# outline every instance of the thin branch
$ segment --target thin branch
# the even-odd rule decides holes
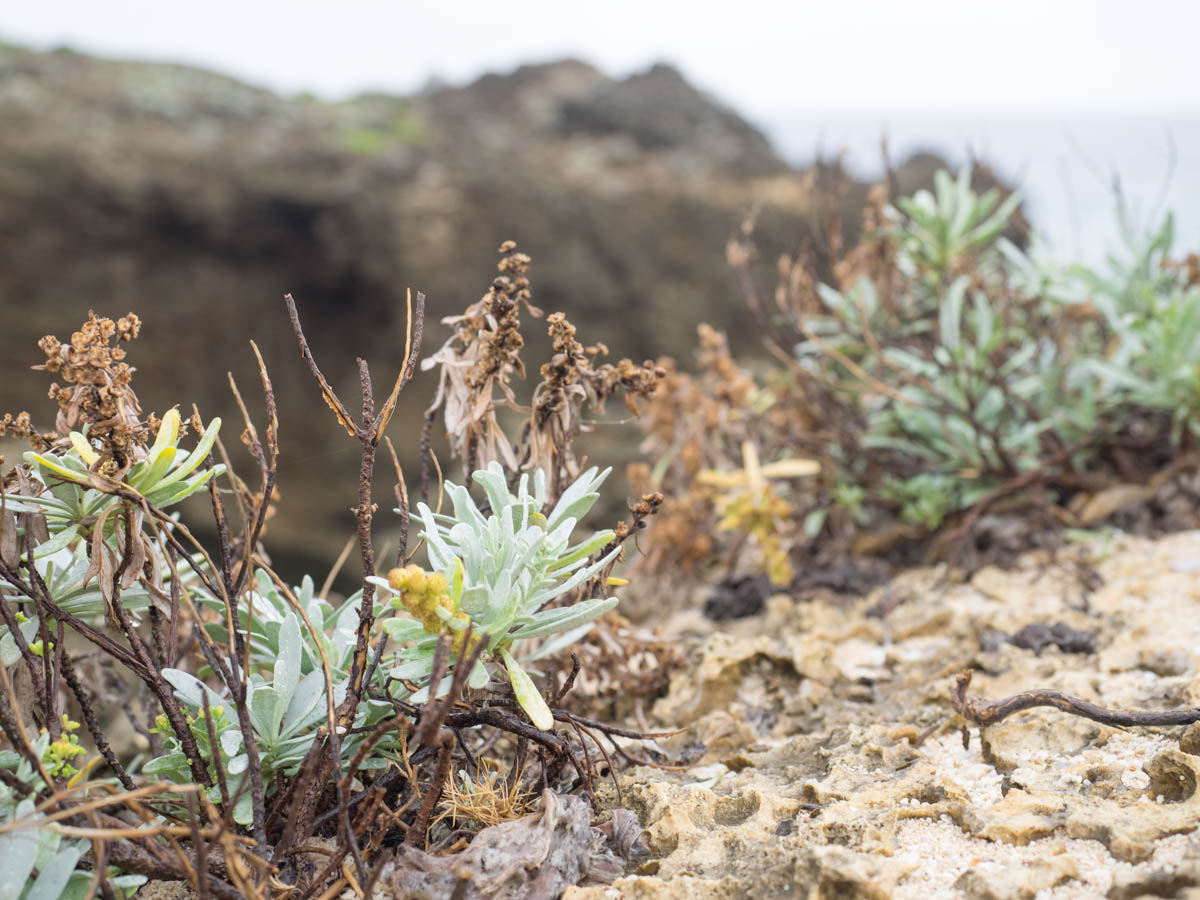
[[[419,291],[417,295],[417,307],[415,315],[412,306],[411,289],[407,293],[407,316],[405,356],[392,390],[379,415],[371,423],[372,438],[375,443],[380,439],[394,411],[399,394],[413,377],[419,357],[423,333],[425,295]]]
[[[994,724],[1015,713],[1037,707],[1053,707],[1073,715],[1115,727],[1135,727],[1188,725],[1200,720],[1200,708],[1151,711],[1141,710],[1111,710],[1053,689],[1039,689],[1022,692],[996,701],[968,698],[967,694],[973,675],[972,670],[964,670],[957,677],[951,693],[951,701],[956,711],[966,720],[981,727]]]
[[[101,727],[91,703],[91,699],[80,683],[69,655],[64,652],[61,659],[62,674],[68,686],[74,695],[79,706],[86,726],[94,741],[98,750],[126,790],[131,791],[135,789],[134,783],[112,749]]]
[[[350,436],[357,437],[357,429],[349,413],[330,385],[317,364],[303,333],[294,299],[290,293],[284,297],[292,327],[299,344],[302,356],[310,371],[319,384],[323,398],[334,412],[338,420]]]
[[[440,745],[434,777],[426,793],[416,818],[410,827],[405,839],[406,846],[417,847],[419,842],[423,846],[425,842],[430,820],[443,791],[450,774],[452,753],[454,745],[453,735],[449,730],[443,730],[440,737]]]

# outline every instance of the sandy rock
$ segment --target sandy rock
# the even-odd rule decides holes
[[[965,871],[954,884],[968,900],[1023,900],[1034,897],[1040,892],[1079,878],[1078,868],[1073,860],[1063,854],[1033,860],[1015,868],[997,868],[993,871],[986,871],[976,868]]]
[[[637,769],[621,775],[626,802],[646,827],[652,857],[609,887],[569,891],[569,897],[887,896],[900,898],[1023,897],[1180,896],[1200,884],[1200,854],[1191,841],[1200,817],[1200,733],[1194,729],[1116,729],[1050,709],[1031,710],[965,736],[948,700],[955,673],[969,665],[977,670],[971,693],[991,700],[1033,688],[1055,688],[1104,706],[1151,709],[1195,704],[1200,627],[1200,581],[1180,560],[1200,558],[1200,532],[1150,541],[1119,536],[1058,555],[1032,554],[1013,572],[988,567],[963,584],[943,569],[910,572],[885,589],[908,592],[882,619],[865,615],[872,598],[850,608],[772,600],[761,615],[684,639],[691,665],[674,677],[670,691],[654,708],[658,720],[687,730],[666,745],[675,749],[713,740],[692,773]],[[1064,652],[1052,644],[1035,651],[1006,643],[984,650],[978,638],[985,627],[1013,634],[1030,625],[1060,623],[1095,636],[1096,652]],[[1084,590],[1078,573],[1084,564],[1097,571],[1102,583]]]

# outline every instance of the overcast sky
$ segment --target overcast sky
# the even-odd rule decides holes
[[[65,44],[90,53],[195,63],[286,92],[308,91],[335,98],[371,88],[407,93],[434,75],[458,83],[490,70],[570,55],[588,59],[612,74],[623,74],[662,59],[678,65],[692,80],[756,119],[773,118],[811,111],[980,114],[1069,111],[1200,111],[1200,79],[1196,72],[1200,3],[1183,0],[1005,0],[827,0],[819,3],[740,0],[731,3],[610,0],[589,3],[362,0],[209,0],[200,4],[158,0],[7,0],[0,15],[0,39],[46,47]]]

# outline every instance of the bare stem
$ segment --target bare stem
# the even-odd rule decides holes
[[[972,670],[964,670],[957,678],[950,697],[956,711],[969,722],[982,727],[994,724],[1015,713],[1037,707],[1053,707],[1073,715],[1115,727],[1136,727],[1189,725],[1200,720],[1200,708],[1151,711],[1145,710],[1111,710],[1053,689],[1040,689],[1025,691],[996,701],[968,698],[967,694],[973,675]]]

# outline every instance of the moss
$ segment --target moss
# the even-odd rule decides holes
[[[358,154],[371,156],[380,154],[400,146],[421,144],[425,139],[426,133],[423,125],[414,115],[401,115],[394,118],[383,127],[359,127],[348,129],[342,132],[341,143],[346,150]]]

